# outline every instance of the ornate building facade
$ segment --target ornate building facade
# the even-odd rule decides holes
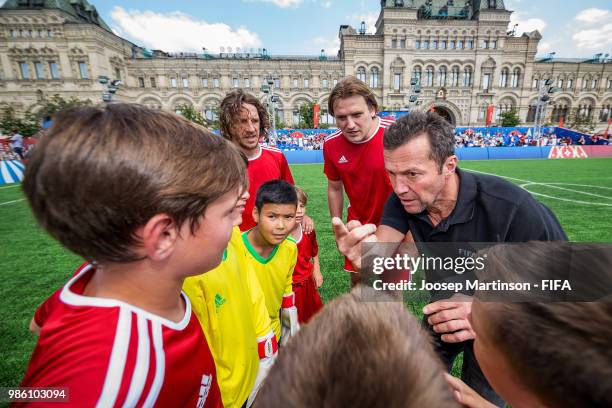
[[[327,98],[335,83],[346,75],[354,75],[368,83],[375,93],[382,108],[388,110],[427,109],[433,107],[455,125],[484,125],[487,106],[494,105],[494,123],[502,112],[517,108],[521,122],[533,123],[539,88],[548,79],[558,88],[547,108],[545,122],[557,122],[575,110],[601,124],[610,119],[612,104],[612,61],[599,55],[591,59],[535,59],[541,35],[536,31],[518,36],[508,30],[511,13],[500,0],[383,0],[374,35],[345,25],[339,28],[340,48],[337,56],[293,56],[269,56],[266,52],[211,54],[180,53],[171,54],[161,51],[149,51],[114,34],[87,0],[8,0],[0,10],[0,104],[11,104],[21,111],[55,94],[100,102],[105,87],[97,79],[102,76],[123,81],[113,99],[139,103],[158,108],[173,109],[182,104],[191,104],[211,120],[219,102],[228,91],[237,87],[249,89],[263,100],[268,100],[261,86],[271,82],[275,97],[277,119],[290,126],[298,123],[299,105],[317,100],[322,106],[322,122],[333,123],[333,118],[326,114]],[[419,84],[418,105],[410,101],[415,82]]]

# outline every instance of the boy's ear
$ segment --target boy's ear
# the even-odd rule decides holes
[[[172,217],[165,214],[157,214],[148,221],[141,229],[139,233],[144,249],[146,257],[154,261],[162,261],[168,258],[174,251],[176,242],[179,236],[179,231]]]
[[[259,212],[257,208],[258,207],[253,207],[252,214],[252,216],[256,224],[259,224]]]

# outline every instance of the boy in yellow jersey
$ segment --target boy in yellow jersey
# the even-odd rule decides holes
[[[218,380],[224,407],[234,407],[251,406],[259,388],[276,358],[278,348],[276,337],[272,330],[266,307],[264,295],[253,270],[246,258],[246,254],[237,225],[242,221],[242,216],[249,191],[245,189],[235,208],[235,227],[220,265],[207,273],[186,279],[183,288],[191,300],[193,309],[200,322],[216,363]]]
[[[282,180],[272,180],[261,185],[257,192],[253,214],[253,218],[258,225],[242,234],[242,239],[249,255],[249,260],[253,267],[265,296],[266,305],[275,335],[279,338],[282,345],[299,330],[299,327],[292,286],[292,275],[297,259],[297,246],[294,240],[289,236],[295,225],[295,218],[298,201],[296,192],[293,186]]]

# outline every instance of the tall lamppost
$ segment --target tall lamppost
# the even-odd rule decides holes
[[[552,95],[560,90],[560,88],[552,86],[553,82],[552,78],[547,78],[544,82],[540,84],[538,91],[538,99],[536,104],[535,121],[533,135],[536,140],[540,140],[542,129],[543,123],[546,113],[546,105],[551,101]]]
[[[268,75],[265,79],[264,83],[261,87],[261,91],[267,96],[266,102],[266,106],[268,113],[271,118],[271,122],[272,128],[268,136],[271,144],[275,146],[277,141],[276,126],[276,104],[279,100],[277,95],[274,94],[274,81],[271,75]]]

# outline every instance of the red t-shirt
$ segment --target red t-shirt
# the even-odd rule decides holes
[[[42,323],[41,334],[31,358],[21,386],[26,387],[68,387],[70,406],[192,406],[213,407],[222,406],[214,361],[198,321],[186,296],[182,294],[186,307],[186,312],[181,322],[175,323],[118,300],[82,296],[83,289],[96,271],[91,265],[86,265],[62,288],[57,291],[37,312],[36,322]],[[39,406],[66,406],[62,403],[52,404],[42,402]]]
[[[256,224],[252,216],[252,212],[255,204],[256,194],[259,187],[265,182],[276,179],[282,179],[294,185],[294,181],[287,161],[281,150],[271,147],[261,146],[260,154],[253,158],[249,159],[248,167],[249,185],[249,191],[250,197],[246,203],[243,215],[243,220],[240,229],[243,232],[254,227]]]
[[[383,140],[384,130],[394,122],[389,119],[380,118],[378,128],[368,140],[358,143],[350,142],[339,130],[326,138],[323,145],[324,167],[324,172],[328,179],[334,181],[341,180],[349,200],[348,216],[347,220],[359,220],[362,224],[371,223],[378,225],[381,219],[385,203],[392,189],[384,164],[383,149]]]
[[[298,251],[297,261],[293,273],[293,283],[299,283],[311,278],[314,266],[310,259],[318,255],[318,245],[316,237],[316,232],[313,230],[310,234],[306,234],[301,231],[302,235],[300,239],[296,240]]]

